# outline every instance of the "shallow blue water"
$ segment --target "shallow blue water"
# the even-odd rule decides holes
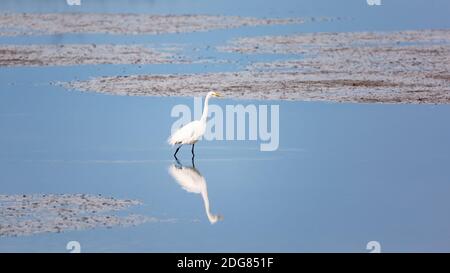
[[[127,228],[98,229],[0,239],[0,251],[46,251],[65,252],[66,243],[71,240],[79,241],[84,252],[106,251],[275,251],[343,251],[366,252],[366,243],[375,239],[381,243],[383,251],[450,251],[450,220],[448,216],[450,185],[450,105],[386,105],[269,101],[235,101],[230,98],[211,101],[224,109],[227,104],[280,105],[280,147],[274,152],[260,152],[258,141],[203,141],[197,144],[195,165],[207,183],[211,212],[223,214],[224,220],[212,225],[208,221],[201,196],[182,189],[167,172],[173,163],[172,150],[166,143],[174,119],[169,115],[173,106],[181,103],[193,106],[192,98],[127,97],[69,91],[48,82],[90,78],[94,76],[146,73],[192,73],[208,71],[233,71],[245,63],[244,56],[235,55],[223,56],[206,49],[199,54],[209,54],[214,58],[230,58],[240,62],[223,65],[150,65],[146,66],[116,65],[32,68],[0,68],[0,194],[63,193],[86,193],[140,200],[145,204],[130,210],[136,213],[163,218],[176,218],[174,223],[149,223]],[[449,21],[442,18],[447,1],[386,1],[382,7],[366,8],[364,1],[351,1],[347,4],[335,1],[302,1],[278,1],[262,5],[255,10],[255,1],[243,2],[217,1],[214,5],[199,1],[135,1],[141,4],[128,5],[126,1],[87,1],[80,9],[84,11],[179,13],[204,13],[255,16],[354,16],[355,20],[313,24],[302,26],[253,28],[178,35],[132,37],[137,41],[154,43],[178,42],[202,46],[218,44],[231,38],[249,34],[272,34],[279,29],[286,32],[373,29],[379,30],[412,28],[448,27]],[[126,37],[68,35],[63,37],[28,37],[2,38],[1,43],[131,42]],[[5,1],[1,10],[55,12],[76,10],[52,1],[39,5],[26,1]],[[181,163],[191,166],[190,149],[184,146],[180,152]],[[270,58],[274,56],[253,56],[251,60]],[[370,20],[370,16],[378,18],[384,13],[384,20]],[[433,16],[425,15],[423,11],[433,12]],[[410,9],[402,9],[408,2]]]

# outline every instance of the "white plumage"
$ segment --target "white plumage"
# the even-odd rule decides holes
[[[196,143],[199,139],[205,132],[206,127],[206,123],[203,122],[199,120],[197,120],[189,123],[180,128],[168,139],[168,143],[172,145],[183,144],[187,144],[191,145]]]
[[[189,123],[185,125],[179,129],[168,138],[168,143],[171,145],[181,145],[177,149],[174,155],[176,157],[177,152],[183,144],[187,144],[192,145],[192,152],[194,155],[194,146],[195,144],[205,132],[208,112],[208,106],[210,97],[221,97],[220,93],[211,91],[207,95],[205,99],[203,112],[200,120],[196,120]]]

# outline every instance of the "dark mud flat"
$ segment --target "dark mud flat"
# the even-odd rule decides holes
[[[133,35],[144,34],[181,33],[234,28],[246,26],[256,26],[286,24],[302,24],[306,19],[292,18],[283,19],[273,18],[258,18],[234,16],[198,15],[165,15],[106,13],[51,13],[47,14],[43,13],[5,13],[0,15],[0,36],[35,35],[50,35],[70,33],[93,33],[116,34],[129,34]],[[321,20],[328,20],[326,17]]]
[[[167,48],[168,50],[163,51],[142,45],[82,44],[68,44],[66,45],[4,45],[0,46],[0,66],[45,66],[52,65],[56,66],[100,64],[154,64],[185,63],[189,61],[180,56],[171,48]]]
[[[390,45],[391,46],[396,46],[407,43],[428,45],[439,43],[450,43],[450,30],[445,29],[439,30],[416,30],[404,31],[382,32],[352,32],[312,33],[276,36],[243,37],[230,41],[227,45],[219,46],[217,50],[227,52],[235,52],[249,54],[273,53],[282,54],[301,54],[313,52],[319,49],[328,48],[362,47],[367,46],[377,47]]]
[[[18,236],[29,235],[48,232],[55,232],[57,233],[72,230],[81,230],[102,227],[109,228],[115,226],[133,226],[148,222],[157,222],[164,221],[154,217],[132,214],[124,216],[118,216],[112,212],[128,209],[130,207],[142,204],[135,200],[123,200],[107,197],[84,194],[46,194],[44,195],[0,195],[0,216],[2,220],[0,226],[0,236]]]
[[[262,99],[371,103],[427,103],[450,104],[450,30],[421,30],[423,31],[359,33],[324,33],[282,36],[271,36],[244,38],[233,41],[227,46],[219,47],[218,50],[242,54],[258,54],[269,53],[298,55],[298,58],[280,61],[266,62],[255,62],[248,65],[245,71],[216,73],[120,76],[95,78],[90,80],[62,83],[66,88],[119,95],[158,96],[199,96],[210,90],[219,90],[231,98]]]

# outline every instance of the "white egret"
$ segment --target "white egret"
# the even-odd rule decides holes
[[[170,175],[174,178],[181,187],[188,192],[194,193],[201,194],[203,201],[205,209],[206,214],[211,224],[213,224],[220,220],[223,220],[223,216],[211,213],[208,195],[206,180],[195,167],[185,167],[180,164],[180,166],[172,165],[169,167],[169,171]]]
[[[180,145],[175,151],[174,155],[175,159],[177,154],[182,145],[187,144],[192,145],[192,149],[191,152],[194,157],[194,146],[201,136],[205,133],[208,113],[208,105],[210,97],[219,97],[223,96],[218,92],[210,91],[206,96],[204,103],[204,107],[202,115],[200,120],[196,120],[188,123],[180,128],[168,138],[168,143],[172,145]]]

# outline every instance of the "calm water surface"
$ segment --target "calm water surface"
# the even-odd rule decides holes
[[[173,222],[148,223],[133,227],[89,230],[18,237],[0,237],[0,251],[43,251],[64,252],[67,241],[78,240],[84,252],[143,251],[289,251],[343,251],[366,252],[366,243],[375,239],[381,243],[383,251],[450,251],[450,198],[450,105],[385,105],[274,101],[235,101],[230,98],[211,101],[224,109],[226,104],[280,104],[280,146],[276,152],[260,152],[258,141],[202,141],[196,147],[195,170],[192,166],[189,148],[180,150],[181,167],[172,157],[173,150],[165,143],[174,119],[169,115],[173,106],[180,103],[193,106],[192,98],[124,97],[64,90],[48,83],[108,75],[121,75],[143,73],[191,73],[238,70],[250,61],[286,58],[287,56],[219,54],[210,47],[239,36],[321,31],[386,30],[428,28],[448,28],[450,23],[443,13],[450,8],[447,1],[386,1],[382,7],[369,8],[364,1],[300,1],[216,1],[134,1],[84,1],[81,7],[69,8],[59,1],[3,1],[1,11],[54,12],[82,11],[93,12],[206,13],[267,17],[310,16],[349,16],[351,20],[300,25],[247,28],[176,35],[142,36],[74,35],[0,38],[3,44],[68,43],[181,43],[187,45],[186,53],[199,58],[224,58],[236,61],[229,64],[175,65],[103,65],[97,66],[0,68],[0,194],[65,193],[85,193],[141,200],[144,204],[128,211],[163,219],[170,218]],[[189,175],[200,181],[197,193],[182,187],[182,175]],[[210,219],[216,215],[224,217],[212,225]],[[200,46],[196,54],[189,50]]]

